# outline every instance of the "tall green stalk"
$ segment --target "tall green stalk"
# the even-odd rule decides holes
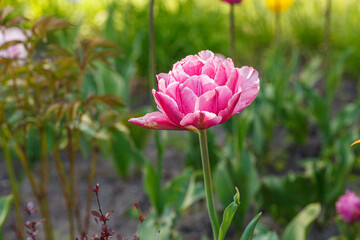
[[[204,183],[205,187],[206,199],[208,211],[209,216],[212,227],[213,235],[213,240],[217,240],[219,235],[219,222],[217,216],[214,199],[213,188],[211,176],[211,172],[210,165],[208,149],[207,136],[206,130],[200,130],[199,133],[199,138],[201,153],[203,171]]]
[[[62,190],[63,196],[67,210],[70,237],[71,239],[75,239],[74,223],[72,209],[70,205],[69,192],[69,183],[68,179],[63,162],[61,158],[57,147],[58,143],[56,142],[55,141],[54,145],[52,153],[53,153],[53,157],[55,164],[55,168],[57,172],[59,180],[60,185]]]
[[[2,142],[4,153],[5,163],[6,161],[7,172],[9,176],[10,184],[12,192],[14,199],[15,211],[17,226],[17,231],[22,239],[25,239],[24,235],[23,226],[24,222],[22,216],[21,199],[19,189],[16,178],[9,148],[8,144],[6,143],[5,139],[2,138]]]
[[[235,30],[234,12],[234,4],[230,4],[230,37],[231,57],[233,60],[235,64],[236,61],[236,53]]]
[[[49,161],[47,151],[47,139],[46,135],[45,124],[41,124],[40,128],[41,140],[41,146],[40,169],[40,178],[39,193],[37,197],[38,198],[40,213],[42,217],[46,219],[44,223],[44,229],[45,235],[47,240],[51,240],[54,239],[53,232],[52,222],[48,202],[48,196],[49,176],[50,178],[49,172],[50,170],[49,165]]]
[[[279,1],[276,1],[275,4],[276,4],[274,8],[278,10],[274,13],[275,27],[275,42],[276,46],[279,46],[281,41],[281,14],[279,10],[281,7]]]
[[[329,63],[328,59],[329,53],[330,35],[331,23],[331,14],[332,4],[332,0],[327,0],[326,10],[325,11],[324,30],[324,56],[323,62],[325,70],[326,75],[327,74],[329,69]]]
[[[155,0],[150,0],[149,7],[149,65],[150,63],[149,72],[149,86],[150,90],[154,89],[156,84],[155,83],[156,68],[155,49],[155,38],[154,15],[154,6]],[[159,180],[159,189],[161,186],[162,173],[163,165],[163,159],[164,147],[161,142],[161,139],[159,131],[155,131],[155,140],[157,152],[157,172]],[[153,102],[152,107],[155,111],[156,110],[156,106],[155,102]]]
[[[234,7],[234,4],[230,4],[230,55],[233,60],[235,65],[236,65],[237,61],[236,56],[236,46],[235,27]],[[237,149],[239,147],[238,134],[238,129],[237,118],[234,116],[231,120],[233,135],[233,150],[236,154],[236,155],[239,159],[239,155]]]

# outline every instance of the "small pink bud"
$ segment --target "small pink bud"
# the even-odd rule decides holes
[[[345,222],[355,222],[360,220],[360,197],[355,194],[355,193],[348,190],[347,189],[346,193],[339,198],[336,204],[336,208],[337,212],[340,216]]]

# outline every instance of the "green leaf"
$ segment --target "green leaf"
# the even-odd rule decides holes
[[[1,229],[8,215],[10,210],[13,197],[12,195],[8,195],[0,198],[0,229]]]
[[[219,237],[218,239],[220,240],[224,240],[229,227],[236,212],[240,204],[240,196],[239,192],[237,188],[234,189],[236,189],[236,193],[234,196],[234,201],[230,204],[227,207],[224,212],[223,216],[223,220],[220,226]]]
[[[190,169],[186,169],[182,174],[171,180],[164,190],[164,196],[166,196],[166,206],[172,206],[178,213],[185,210],[198,200],[205,197],[203,185],[199,183],[196,183],[195,178],[194,172]]]
[[[273,176],[267,176],[262,179],[262,184],[260,192],[262,196],[264,209],[269,211],[275,219],[284,221],[288,221],[294,217],[297,213],[298,209],[303,207],[313,202],[317,201],[317,192],[315,191],[309,192],[308,189],[316,189],[316,185],[313,179],[313,175],[310,173],[300,174],[290,173],[283,177]]]
[[[311,223],[319,216],[321,209],[321,205],[318,203],[312,203],[305,207],[290,223],[286,228],[283,235],[282,240],[306,240],[307,238],[307,231]]]
[[[170,208],[165,208],[163,213],[160,217],[152,215],[145,219],[145,221],[141,224],[140,239],[145,240],[153,240],[157,239],[162,240],[167,240],[172,239],[176,240],[179,238],[174,238],[173,233],[174,224],[177,216],[174,210]]]
[[[115,129],[111,129],[111,140],[109,144],[111,145],[112,159],[118,173],[123,176],[128,176],[129,172],[131,166],[137,162],[144,162],[144,158],[140,151],[136,149],[132,140],[129,135],[121,132]]]
[[[144,181],[144,188],[152,204],[155,208],[157,214],[160,215],[162,214],[164,207],[164,203],[163,193],[161,190],[161,181],[160,177],[153,167],[150,163],[145,164]]]
[[[239,239],[242,240],[252,240],[254,231],[257,224],[259,220],[262,213],[261,212],[256,216],[255,216],[245,229],[245,230],[241,238]]]
[[[233,190],[235,186],[233,182],[231,177],[230,170],[226,161],[221,161],[217,166],[214,172],[213,177],[213,182],[215,190],[216,195],[220,202],[225,206],[227,206],[225,204],[229,203],[232,199],[233,194]]]
[[[265,226],[259,223],[256,228],[254,232],[254,236],[253,240],[280,240],[279,236],[274,232],[270,230]]]

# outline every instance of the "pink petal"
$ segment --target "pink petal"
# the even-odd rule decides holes
[[[242,101],[247,102],[252,102],[256,96],[259,90],[260,86],[260,82],[258,76],[258,72],[252,68],[246,67],[242,67],[240,70],[240,77],[241,81],[240,86],[243,92],[242,97]]]
[[[205,50],[200,52],[199,51],[198,55],[202,60],[207,61],[209,59],[214,58],[214,53],[208,50]]]
[[[174,124],[179,124],[183,116],[183,115],[179,110],[179,108],[177,104],[174,99],[173,99],[167,95],[164,94],[160,92],[153,91],[153,94],[155,98],[159,108]]]
[[[217,85],[221,86],[226,84],[227,78],[227,76],[226,71],[223,65],[221,60],[220,59],[216,59],[220,62],[217,65],[217,67],[216,74],[214,79]]]
[[[181,101],[182,111],[186,116],[186,114],[194,112],[196,102],[198,97],[196,95],[190,88],[186,87],[180,86],[180,95]]]
[[[217,86],[215,82],[206,75],[202,75],[198,76],[193,76],[188,79],[184,82],[184,87],[188,87],[189,88],[198,96],[200,96],[205,92],[215,89]]]
[[[241,94],[241,92],[237,92],[236,94],[232,96],[228,103],[228,105],[225,109],[220,111],[218,114],[218,116],[222,117],[222,123],[228,121],[232,115],[236,114],[236,111],[234,114],[234,110],[236,106],[239,101]]]
[[[204,92],[210,91],[214,89],[218,86],[212,78],[211,80],[208,76],[204,75],[201,75],[201,80],[202,90],[201,94],[206,93]]]
[[[174,82],[169,85],[166,91],[166,95],[170,96],[173,100],[174,99],[177,104],[179,108],[179,111],[185,114],[189,113],[194,111],[194,108],[197,97],[193,91],[190,88],[186,87],[184,88],[183,84],[177,83],[179,82]]]
[[[178,82],[174,82],[170,84],[169,84],[165,92],[165,94],[169,96],[173,99],[175,100],[178,105],[179,106],[180,106],[179,103],[180,105],[179,96],[179,87],[180,83]]]
[[[174,71],[170,71],[170,75],[171,75],[169,82],[178,82],[182,83],[186,81],[190,76],[186,73],[185,73],[181,67],[180,65],[180,69],[178,69]]]
[[[210,61],[206,62],[206,63],[202,69],[202,74],[209,76],[209,78],[214,79],[215,77],[216,72],[216,68],[214,64],[214,61]]]
[[[166,87],[167,87],[169,83],[168,84],[169,80],[169,74],[163,73],[159,73],[161,74],[156,75],[156,77],[158,81],[158,90],[161,92],[165,93],[166,89]]]
[[[235,93],[240,91],[242,89],[239,89],[240,84],[239,77],[239,69],[236,68],[231,71],[231,73],[230,78],[228,80],[226,84],[231,91],[235,94]]]
[[[217,93],[217,109],[216,113],[217,113],[222,110],[228,107],[229,101],[233,95],[232,91],[226,86],[220,86],[215,89]]]
[[[217,93],[215,89],[214,90],[206,92],[198,98],[195,104],[195,110],[198,111],[205,111],[213,113],[216,113],[217,109]]]
[[[252,68],[246,67],[242,67],[239,72],[240,74],[239,79],[241,80],[240,85],[242,92],[241,97],[234,110],[234,114],[239,112],[245,108],[252,103],[252,102],[256,97],[259,91],[260,87],[259,79],[258,76],[258,72]]]
[[[206,111],[217,114],[219,111],[225,109],[228,105],[229,101],[232,96],[233,95],[231,90],[226,86],[218,86],[213,90],[206,92],[198,98],[195,104],[195,110]]]
[[[165,79],[164,80],[166,84],[166,87],[168,82],[169,76],[169,74],[165,73],[161,73],[157,75],[156,76],[157,80],[160,81],[161,79]]]
[[[223,63],[227,77],[228,78],[230,77],[232,69],[236,68],[235,67],[233,62],[231,58],[227,58],[227,59],[223,61]]]
[[[222,118],[213,113],[208,112],[204,111],[195,111],[197,112],[187,114],[182,120],[180,123],[181,126],[187,127],[191,126],[197,129],[206,129],[211,127],[220,123]]]
[[[176,125],[169,120],[166,115],[160,112],[151,112],[153,113],[149,113],[142,117],[129,119],[129,123],[130,122],[141,127],[152,129],[167,130],[184,130],[184,128]]]
[[[186,61],[182,66],[183,69],[185,73],[186,73],[190,76],[196,75],[200,75],[202,70],[202,68],[204,65],[204,63],[200,61]]]

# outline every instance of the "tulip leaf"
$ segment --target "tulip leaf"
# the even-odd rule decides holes
[[[252,240],[253,238],[253,234],[256,226],[259,220],[262,213],[261,212],[256,216],[252,219],[252,220],[247,226],[245,229],[243,234],[240,240]]]
[[[280,239],[277,233],[270,230],[264,225],[263,225],[260,223],[258,223],[256,228],[254,232],[254,236],[253,240],[280,240]]]
[[[8,195],[0,198],[0,229],[1,229],[8,215],[10,210],[13,197],[12,195]]]
[[[307,239],[307,231],[311,223],[319,216],[321,209],[321,205],[318,203],[312,203],[305,207],[289,224],[286,228],[283,235],[282,240],[303,240]]]
[[[159,215],[163,212],[164,206],[163,201],[164,203],[163,192],[161,189],[161,180],[159,175],[154,168],[150,163],[146,163],[145,167],[144,180],[144,187],[147,194],[152,204],[155,208],[157,214]]]
[[[227,207],[224,212],[223,216],[223,220],[220,226],[219,235],[219,240],[224,240],[229,227],[236,212],[240,204],[240,195],[238,190],[236,187],[236,192],[234,196],[234,201],[229,205]]]
[[[178,176],[170,181],[167,185],[164,190],[164,196],[166,196],[165,200],[167,206],[172,206],[177,212],[181,212],[185,210],[198,200],[204,198],[205,196],[203,184],[195,182],[195,172],[190,169],[186,169],[183,173]]]

